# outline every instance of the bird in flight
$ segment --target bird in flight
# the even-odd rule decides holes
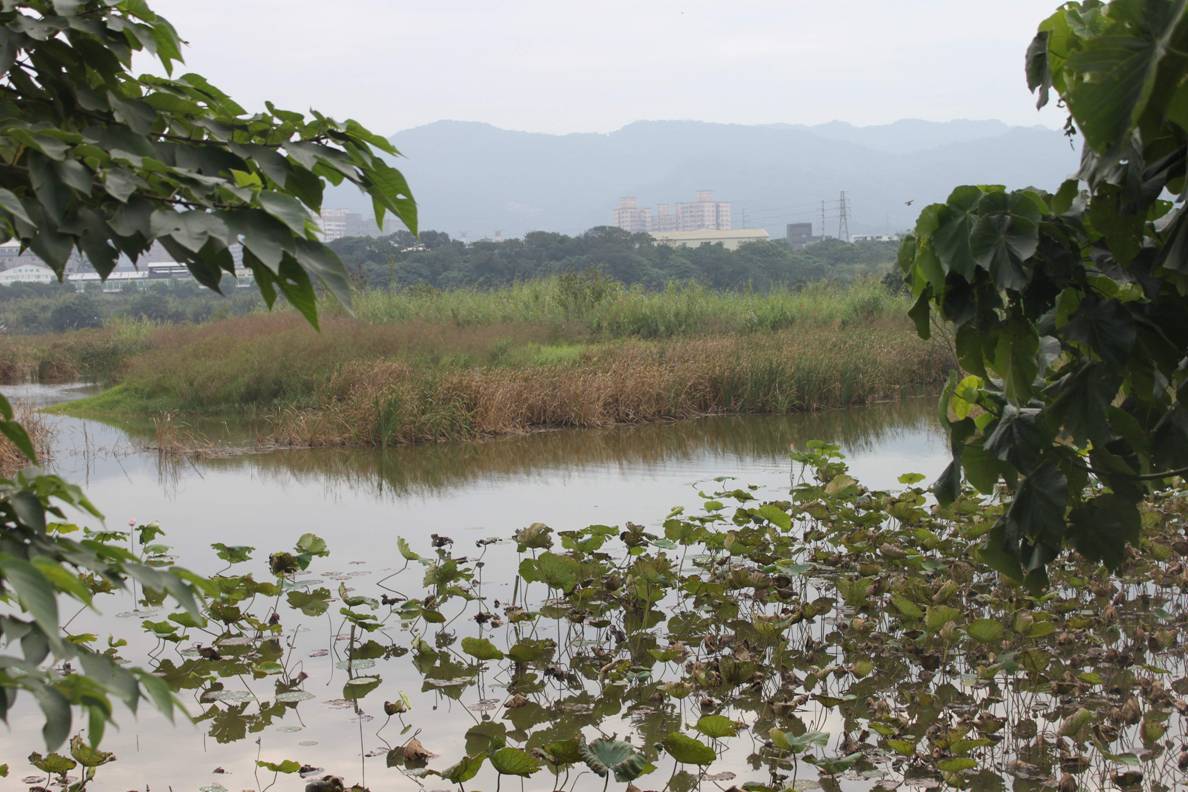
[[[905,201],[905,206],[910,206],[914,203],[914,199],[909,200]]]

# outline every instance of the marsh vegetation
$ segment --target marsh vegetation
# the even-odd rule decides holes
[[[593,427],[721,414],[790,413],[894,400],[938,389],[953,361],[942,342],[920,344],[913,336],[904,301],[875,280],[763,293],[723,293],[688,284],[657,292],[626,288],[596,274],[526,283],[501,290],[361,294],[355,301],[356,316],[327,315],[317,333],[294,313],[262,314],[193,326],[130,325],[43,338],[9,340],[1,351],[11,373],[46,371],[63,377],[103,368],[95,376],[115,385],[109,392],[66,406],[73,414],[116,419],[171,413],[252,418],[266,444],[383,446],[511,434],[562,427]]]

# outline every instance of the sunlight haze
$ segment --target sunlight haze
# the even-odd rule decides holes
[[[543,2],[345,0],[331,4],[306,0],[163,0],[155,5],[190,42],[186,66],[203,74],[252,109],[268,99],[300,111],[313,106],[339,117],[355,117],[386,134],[442,119],[482,121],[505,128],[541,132],[606,132],[640,119],[689,119],[743,124],[847,122],[874,125],[901,119],[998,119],[1011,124],[1060,126],[1059,111],[1036,112],[1023,75],[1023,54],[1038,22],[1051,12],[1050,4],[1031,0],[1002,0],[991,5],[918,0],[829,2],[637,3],[616,0],[595,4]]]

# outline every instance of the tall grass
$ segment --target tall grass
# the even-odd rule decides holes
[[[24,336],[0,335],[0,384],[14,384],[31,382],[54,383],[85,381],[107,384],[119,379],[124,365],[130,358],[152,346],[156,325],[149,321],[117,318],[101,329],[90,329],[58,334]]]
[[[412,290],[396,292],[367,292],[358,296],[354,305],[357,318],[376,325],[410,321],[444,321],[460,326],[521,322],[582,329],[602,338],[657,338],[726,332],[773,331],[804,323],[838,322],[849,323],[887,318],[905,313],[909,305],[876,280],[863,280],[844,286],[822,282],[799,290],[776,290],[760,293],[715,291],[697,284],[675,284],[660,292],[626,287],[590,276],[575,275],[543,279],[492,291],[471,290]]]
[[[29,437],[40,463],[44,464],[48,459],[51,447],[52,427],[43,415],[26,403],[18,401],[13,404],[14,416],[22,425]],[[0,435],[0,476],[9,477],[30,463],[13,443]]]
[[[632,341],[590,346],[578,365],[558,364],[519,368],[422,369],[399,360],[355,360],[342,365],[318,392],[311,407],[288,407],[272,415],[273,441],[295,445],[388,445],[509,434],[556,427],[592,427],[683,418],[716,413],[787,413],[889,400],[938,385],[946,368],[944,352],[938,346],[915,341],[897,327],[883,325],[868,337],[824,327],[747,336]]]
[[[940,345],[919,341],[905,315],[907,305],[874,282],[760,294],[719,293],[688,285],[647,293],[595,278],[574,275],[490,291],[363,293],[356,303],[357,317],[329,313],[317,333],[293,312],[251,315],[207,324],[128,329],[121,335],[62,337],[50,345],[137,350],[111,363],[120,387],[62,409],[95,416],[166,411],[249,414],[269,421],[273,441],[298,445],[388,445],[522,432],[551,427],[589,427],[680,418],[713,413],[787,413],[887,400],[941,383],[949,364]]]

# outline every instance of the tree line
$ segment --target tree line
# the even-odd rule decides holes
[[[358,288],[382,290],[417,288],[496,288],[543,277],[592,272],[625,284],[659,289],[672,282],[696,282],[719,290],[765,290],[827,280],[845,280],[880,273],[899,285],[899,277],[891,274],[897,244],[890,242],[849,243],[831,239],[797,250],[779,241],[753,242],[731,251],[718,244],[689,249],[659,245],[647,234],[632,234],[613,227],[600,227],[575,236],[535,231],[520,239],[467,243],[434,230],[415,237],[406,230],[383,237],[347,237],[328,245],[338,254]],[[239,315],[264,307],[258,291],[225,288],[220,296],[192,281],[155,283],[111,294],[79,293],[68,284],[15,284],[0,288],[0,326],[3,332],[29,334],[102,327],[114,319],[146,320],[164,324],[193,323]]]
[[[425,231],[417,238],[405,230],[384,237],[347,237],[329,243],[361,287],[385,289],[425,286],[436,288],[493,288],[542,277],[594,270],[627,285],[659,288],[673,281],[695,281],[716,289],[765,289],[794,286],[827,279],[846,279],[890,270],[898,246],[892,242],[847,243],[840,240],[826,240],[803,249],[793,249],[781,241],[756,241],[731,251],[718,244],[682,249],[656,243],[649,235],[628,232],[612,227],[597,227],[576,236],[541,231],[529,233],[522,239],[465,243],[441,232]]]

